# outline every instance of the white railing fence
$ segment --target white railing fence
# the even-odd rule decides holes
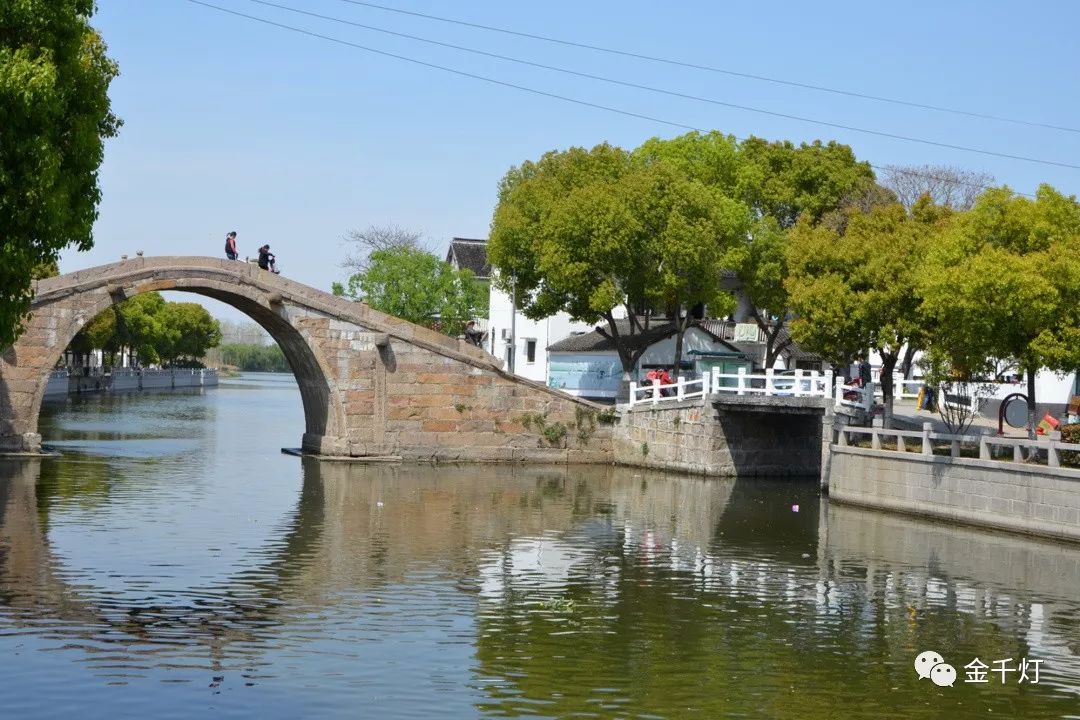
[[[925,423],[922,431],[845,426],[837,430],[837,445],[843,447],[851,445],[850,436],[870,436],[871,449],[930,456],[934,455],[934,441],[944,441],[950,443],[950,456],[956,458],[961,457],[961,445],[978,446],[978,460],[997,460],[1002,453],[994,448],[1011,448],[1011,462],[1036,462],[1051,467],[1060,467],[1060,452],[1080,452],[1080,444],[1062,442],[1055,437],[1032,440],[1028,438],[1006,438],[990,434],[970,435],[959,435],[933,432],[930,423]],[[881,446],[883,440],[895,443],[895,450]]]
[[[707,394],[708,382],[708,375],[704,373],[701,378],[694,380],[686,380],[683,376],[679,376],[675,382],[670,384],[663,384],[657,379],[652,380],[650,384],[631,383],[629,401],[630,406],[643,403],[657,404],[662,401],[673,401],[680,402],[691,399],[700,398]]]
[[[831,371],[823,374],[816,371],[795,370],[791,372],[777,373],[771,369],[762,374],[751,374],[741,367],[737,373],[721,373],[717,367],[703,374],[699,379],[688,380],[681,376],[674,383],[664,384],[657,379],[646,384],[630,383],[629,403],[631,407],[644,403],[655,405],[669,401],[680,402],[710,395],[733,394],[740,396],[750,395],[808,397],[832,397],[837,404],[869,411],[873,408],[874,384],[866,386],[845,385],[841,377],[834,378]]]
[[[925,383],[923,379],[905,379],[903,375],[899,373],[894,373],[893,376],[894,399],[909,399],[913,400],[917,399],[919,392]],[[883,388],[879,383],[875,391],[875,397],[879,398],[883,398]]]

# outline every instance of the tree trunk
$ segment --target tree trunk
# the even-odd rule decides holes
[[[1036,439],[1036,394],[1035,383],[1036,371],[1028,367],[1027,372],[1028,415],[1028,437],[1033,440]]]
[[[912,374],[914,353],[918,350],[914,346],[909,343],[905,351],[900,370],[902,375],[905,380],[910,380]]]
[[[885,353],[879,350],[882,361],[882,366],[880,378],[883,395],[883,428],[890,430],[893,426],[893,409],[894,395],[893,374],[898,358],[897,353]]]
[[[677,329],[673,370],[674,375],[673,379],[677,379],[681,369],[681,365],[683,350],[684,335],[689,321],[689,314],[684,317],[677,317],[676,324]]]
[[[774,367],[776,361],[779,355],[782,351],[790,343],[786,343],[780,346],[776,344],[784,324],[782,320],[778,320],[771,327],[766,323],[757,315],[754,316],[758,319],[759,326],[765,332],[766,340],[766,349],[764,363],[765,370]]]

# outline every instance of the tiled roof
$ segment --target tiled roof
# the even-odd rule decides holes
[[[554,352],[606,352],[615,350],[615,344],[611,339],[594,330],[588,333],[572,335],[548,346],[548,350]],[[677,329],[673,322],[653,326],[644,332],[628,337],[631,351],[646,347],[675,334]],[[737,348],[699,323],[692,323],[688,329],[697,327],[713,338],[737,352]],[[616,320],[616,325],[621,336],[629,336],[630,324],[627,319]]]
[[[491,267],[487,260],[486,240],[482,239],[455,238],[451,240],[446,260],[460,269],[469,269],[477,278],[488,279],[491,275]]]
[[[730,341],[734,336],[734,328],[736,323],[727,321],[710,319],[701,321],[702,326],[707,329],[713,334],[721,337]],[[796,341],[792,340],[782,352],[783,355],[797,361],[822,361],[821,356],[802,350]],[[748,356],[760,359],[765,355],[766,342],[738,342],[733,344],[742,352]],[[777,341],[778,345],[791,337],[786,327],[781,329]]]

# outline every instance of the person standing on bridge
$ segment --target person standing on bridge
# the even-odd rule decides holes
[[[233,260],[238,260],[238,253],[236,239],[237,234],[236,231],[232,231],[227,234],[225,244],[225,253],[228,259]]]

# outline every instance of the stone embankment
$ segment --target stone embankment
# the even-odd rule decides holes
[[[50,374],[45,391],[45,398],[55,398],[75,394],[98,392],[119,392],[158,389],[171,389],[213,387],[218,385],[218,372],[214,369],[134,369],[124,368],[105,373],[94,373],[82,374],[65,370],[54,371]]]

